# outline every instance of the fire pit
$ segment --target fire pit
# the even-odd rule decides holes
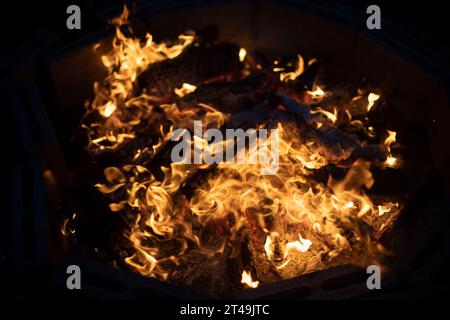
[[[105,274],[144,296],[123,273],[128,270],[145,279],[156,292],[171,292],[169,288],[183,288],[181,293],[167,295],[197,297],[196,293],[217,298],[346,297],[367,295],[365,268],[375,264],[383,269],[384,288],[394,288],[400,281],[396,273],[419,256],[436,230],[436,220],[424,220],[430,200],[423,192],[424,185],[441,190],[445,156],[432,146],[434,169],[430,169],[419,129],[436,130],[442,139],[447,139],[434,116],[448,114],[446,97],[438,83],[391,52],[342,26],[283,6],[265,3],[255,17],[247,20],[247,6],[231,4],[192,9],[192,19],[176,11],[133,22],[133,15],[146,17],[146,7],[130,14],[127,8],[111,22],[115,32],[112,37],[104,36],[74,50],[54,52],[47,57],[50,78],[55,85],[56,96],[51,96],[66,112],[64,126],[54,122],[60,111],[48,107],[47,111],[57,133],[62,153],[45,151],[44,180],[48,196],[54,204],[52,218],[54,237],[63,240],[61,251],[75,254],[66,261],[81,264],[93,274]],[[229,24],[217,13],[229,10],[243,16],[236,25]],[[289,26],[294,20],[305,33],[297,37]],[[275,27],[261,22],[268,14],[280,24]],[[421,210],[418,227],[411,219],[416,209]],[[165,29],[169,20],[178,18],[177,28]],[[434,102],[425,119],[420,104],[429,106]],[[337,43],[329,30],[334,28],[341,35]],[[414,250],[408,251],[410,239],[418,239]],[[64,157],[68,168],[56,164]],[[252,146],[252,137],[258,138]]]

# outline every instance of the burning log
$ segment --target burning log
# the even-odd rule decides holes
[[[146,88],[151,95],[164,96],[174,96],[174,90],[181,87],[185,83],[196,85],[216,79],[240,71],[243,66],[239,59],[239,46],[231,43],[222,43],[217,45],[207,46],[191,46],[176,58],[170,60],[166,60],[152,65],[143,73],[138,77],[138,83],[140,88]]]
[[[192,93],[183,97],[180,104],[180,108],[200,103],[205,103],[214,106],[221,112],[234,114],[250,108],[254,106],[267,97],[270,92],[270,88],[271,84],[269,79],[263,74],[252,76],[236,81],[230,82],[215,82],[202,84]]]
[[[344,91],[334,94],[323,90],[316,84],[321,65],[313,60],[305,69],[303,58],[299,55],[295,66],[279,67],[280,72],[259,64],[236,44],[217,42],[217,32],[206,32],[194,41],[192,35],[164,54],[148,40],[144,48],[139,41],[127,39],[119,33],[121,43],[106,60],[111,72],[103,87],[97,90],[93,106],[82,122],[92,137],[87,146],[101,166],[115,165],[105,170],[106,183],[96,184],[97,189],[109,198],[111,211],[121,215],[130,224],[125,236],[129,241],[117,247],[127,247],[118,254],[125,265],[143,275],[182,284],[213,295],[228,296],[241,285],[255,287],[260,283],[269,283],[345,263],[358,263],[374,253],[377,236],[398,212],[398,204],[369,196],[365,192],[374,184],[369,165],[394,166],[398,161],[391,153],[391,146],[395,141],[395,132],[389,132],[384,142],[376,142],[365,118],[379,96],[373,93],[366,100],[359,91],[356,99]],[[186,129],[192,137],[194,121],[205,121],[204,128],[213,128],[223,135],[226,129],[274,129],[279,139],[258,140],[258,146],[251,150],[261,158],[261,145],[273,147],[276,153],[264,154],[271,164],[277,163],[277,171],[270,175],[261,174],[262,163],[240,163],[236,161],[213,163],[172,161],[171,153],[176,142],[170,140],[175,129]],[[236,147],[223,140],[218,142],[227,152]],[[128,60],[129,53],[151,52]],[[209,144],[202,132],[194,137]],[[237,151],[250,152],[244,144]],[[195,143],[189,143],[188,150],[195,147]]]

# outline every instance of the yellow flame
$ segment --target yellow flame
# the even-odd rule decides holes
[[[312,245],[312,241],[307,239],[303,239],[299,233],[299,240],[291,242],[288,242],[286,246],[287,251],[286,254],[287,255],[291,249],[295,249],[303,253],[307,251],[310,247]]]
[[[368,98],[367,112],[369,112],[371,110],[375,103],[380,97],[380,95],[373,93],[369,93]]]
[[[168,59],[172,59],[178,56],[188,46],[193,43],[195,36],[193,32],[179,35],[178,41],[171,45],[164,43],[155,43],[151,34],[146,34],[146,41],[126,35],[122,32],[121,27],[127,25],[129,11],[125,5],[123,13],[112,21],[116,28],[116,33],[112,45],[112,50],[107,54],[101,56],[101,61],[108,71],[108,75],[101,85],[97,83],[94,84],[95,97],[89,106],[89,110],[97,110],[103,117],[109,119],[105,124],[93,123],[84,126],[88,132],[93,148],[97,150],[115,149],[125,141],[134,138],[132,131],[141,121],[141,112],[127,113],[128,122],[124,122],[116,115],[121,115],[128,107],[138,108],[147,113],[152,107],[152,97],[144,93],[137,97],[132,96],[138,75],[147,69],[150,64]]]
[[[241,48],[239,52],[239,59],[242,63],[243,62],[247,54],[247,53],[246,49],[242,48]]]
[[[250,288],[257,288],[259,285],[259,281],[253,281],[252,278],[251,273],[246,271],[243,271],[242,276],[241,283],[245,285]]]
[[[385,161],[385,165],[389,167],[396,167],[398,163],[397,158],[391,155],[391,145],[396,142],[396,132],[388,130],[388,136],[384,142],[385,146],[387,150],[387,158]]]
[[[299,54],[297,56],[298,59],[295,70],[292,72],[285,72],[280,73],[280,81],[281,81],[285,82],[290,80],[294,80],[300,75],[304,72],[304,61],[303,57]]]
[[[315,86],[315,89],[311,91],[307,91],[308,94],[313,98],[318,99],[324,97],[325,93],[319,86]]]
[[[311,113],[314,114],[318,114],[316,113],[322,114],[328,118],[333,123],[337,121],[337,110],[334,106],[333,111],[333,113],[330,112],[326,110],[320,109],[322,108],[317,108],[316,110],[312,110]]]
[[[109,101],[105,105],[98,108],[99,113],[104,117],[107,118],[111,116],[117,108],[117,107],[113,102]]]
[[[387,203],[383,205],[378,205],[378,212],[379,216],[385,215],[384,214],[389,212],[395,207],[399,208],[399,204],[397,203]]]

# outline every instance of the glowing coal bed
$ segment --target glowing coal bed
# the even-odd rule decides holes
[[[121,16],[113,20],[116,32],[111,51],[101,57],[108,76],[94,86],[95,98],[86,105],[86,112],[76,134],[89,154],[102,168],[104,175],[94,185],[108,203],[111,217],[123,221],[123,227],[115,229],[113,250],[116,258],[107,262],[111,265],[129,269],[143,276],[156,278],[214,296],[225,297],[238,290],[249,289],[344,264],[363,266],[381,262],[387,252],[379,240],[399,215],[405,195],[370,190],[377,179],[376,172],[401,168],[402,161],[396,140],[396,128],[377,127],[378,108],[387,114],[383,90],[366,84],[345,82],[330,85],[326,83],[320,60],[298,54],[273,56],[247,50],[237,44],[221,41],[218,29],[213,27],[183,33],[176,39],[156,43],[150,34],[137,39],[127,22],[129,11],[125,8]],[[180,142],[173,138],[178,128],[190,137],[192,156],[197,146],[202,146],[203,153],[218,159],[215,163],[197,162],[172,162],[171,155]],[[270,134],[264,142],[240,148],[234,137],[227,136],[227,129],[277,132],[277,138]],[[264,164],[249,161],[238,164],[237,156],[267,158],[270,167],[277,161],[275,174],[263,174]],[[64,220],[61,231],[69,240],[76,232],[76,214]],[[213,141],[202,133],[214,128],[216,135],[225,138]],[[225,152],[231,148],[236,151],[235,161],[225,161]],[[202,132],[194,129],[199,120],[203,124]]]

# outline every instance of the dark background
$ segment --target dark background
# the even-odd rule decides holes
[[[51,1],[11,0],[2,2],[1,6],[2,42],[3,43],[0,58],[7,54],[9,48],[17,47],[22,41],[39,28],[47,29],[59,35],[61,39],[68,41],[83,34],[87,34],[96,28],[104,26],[104,21],[98,21],[97,17],[89,14],[92,10],[113,4],[120,4],[124,2],[132,5],[133,1],[113,0],[67,0]],[[389,0],[312,0],[310,1],[333,5],[337,4],[347,6],[365,13],[367,7],[372,4],[376,4],[381,7],[382,19],[388,19],[397,26],[410,30],[411,34],[420,38],[426,38],[437,48],[448,53],[450,48],[446,23],[448,19],[448,12],[444,1],[432,0],[427,1]],[[76,4],[80,6],[82,14],[82,29],[74,31],[66,30],[66,8],[71,4]],[[189,1],[194,5],[205,1]],[[361,24],[365,25],[365,20],[361,20]],[[165,1],[153,1],[146,2],[166,2]]]

